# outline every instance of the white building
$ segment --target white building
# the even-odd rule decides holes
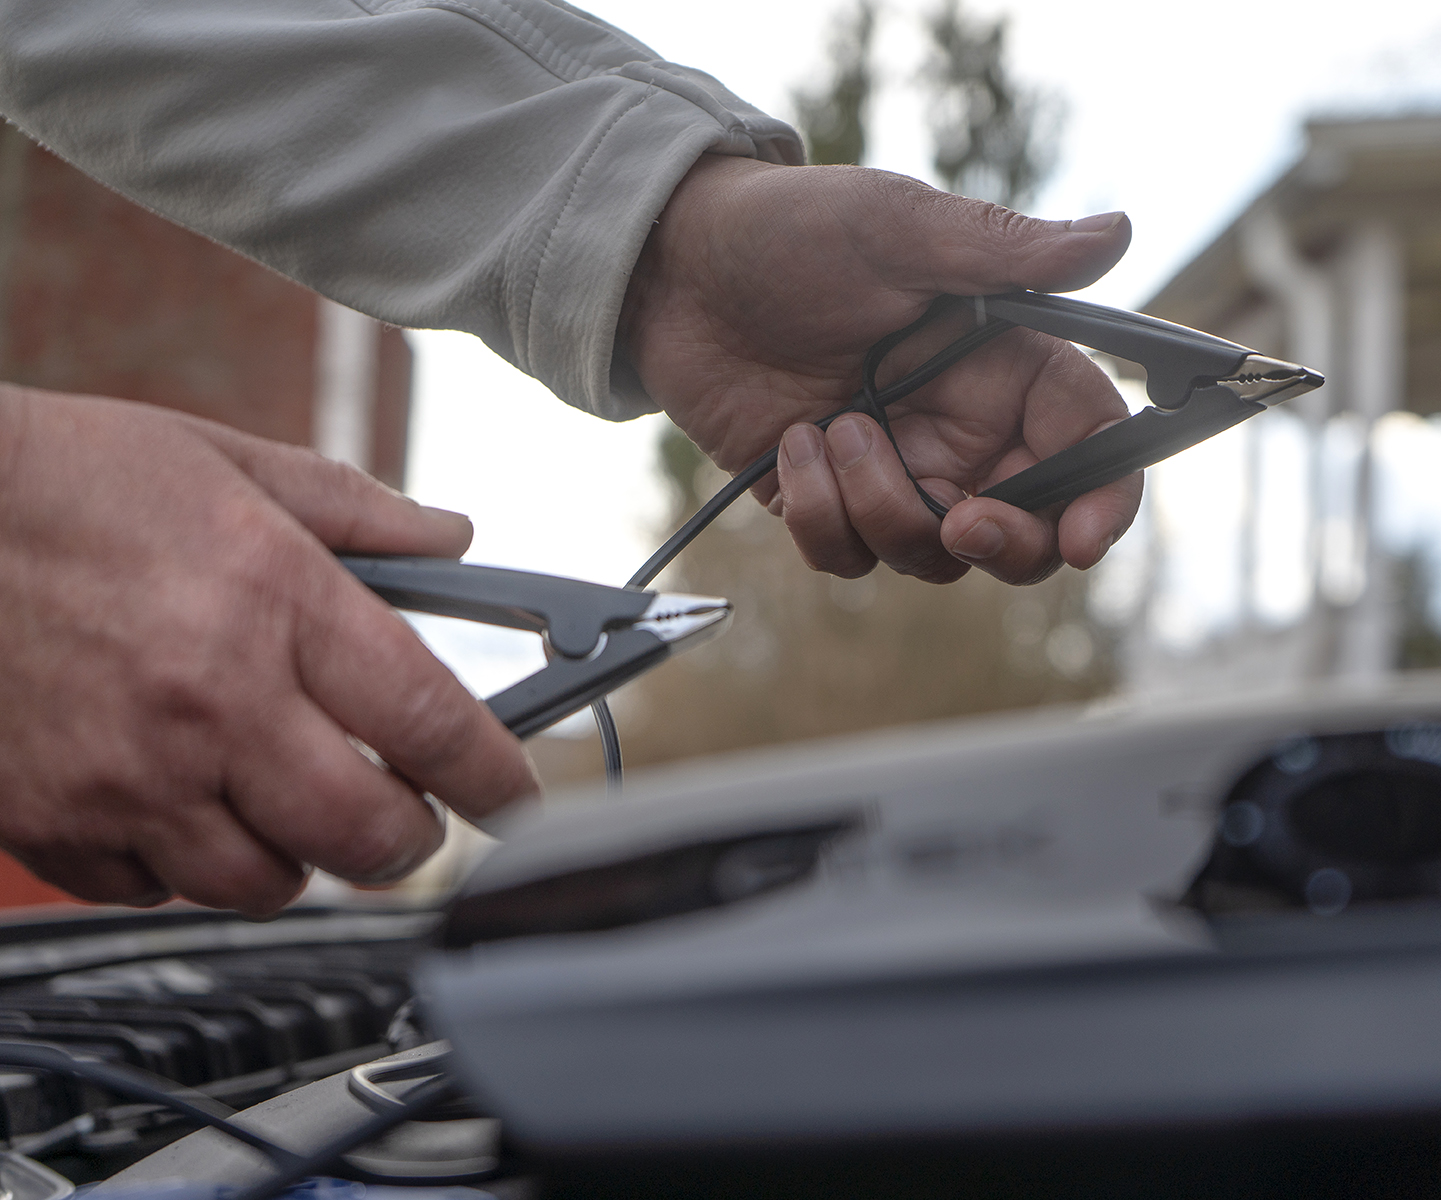
[[[1124,553],[1095,590],[1098,606],[1124,627],[1119,661],[1125,690],[1144,693],[1242,688],[1337,675],[1374,676],[1397,666],[1403,621],[1396,562],[1413,547],[1441,549],[1441,426],[1424,419],[1441,412],[1441,115],[1310,122],[1305,151],[1299,161],[1145,305],[1145,311],[1317,369],[1329,379],[1324,388],[1256,419],[1150,473],[1147,502],[1135,533],[1116,548]]]

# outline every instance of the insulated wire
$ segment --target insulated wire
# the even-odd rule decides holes
[[[623,778],[623,763],[618,731],[606,697],[602,696],[592,703],[591,707],[601,742],[608,790],[614,794],[618,794]]]
[[[218,1103],[201,1093],[173,1085],[164,1088],[133,1069],[77,1058],[55,1047],[13,1042],[0,1042],[0,1064],[67,1075],[92,1082],[115,1094],[166,1107],[200,1124],[215,1128],[264,1153],[282,1167],[302,1161],[300,1156],[215,1113],[211,1108]]]
[[[881,339],[869,349],[863,362],[863,386],[849,405],[814,423],[823,430],[845,413],[863,412],[877,420],[896,451],[909,479],[929,511],[943,518],[947,509],[924,490],[906,463],[890,427],[885,408],[930,382],[966,355],[1014,326],[1012,322],[998,319],[987,320],[978,304],[979,325],[886,388],[877,388],[875,375],[885,358],[905,340],[957,304],[958,297],[942,296],[932,303],[920,318]],[[700,507],[626,582],[627,588],[644,588],[728,506],[777,467],[779,445],[749,464]],[[618,733],[605,696],[591,704],[604,755],[607,784],[613,795],[619,792],[623,770]]]
[[[224,1107],[205,1094],[158,1079],[154,1081],[132,1068],[77,1058],[56,1047],[26,1043],[0,1042],[0,1065],[63,1074],[91,1082],[116,1094],[167,1108],[202,1125],[214,1128],[266,1154],[278,1168],[277,1174],[234,1196],[231,1200],[271,1200],[292,1185],[320,1173],[349,1152],[372,1141],[403,1122],[419,1117],[456,1092],[458,1084],[444,1074],[415,1087],[398,1106],[375,1116],[338,1137],[311,1155],[304,1156],[279,1146],[260,1135],[212,1111],[210,1107]],[[83,1117],[49,1132],[55,1135],[64,1129],[66,1138],[89,1131]],[[25,1147],[32,1152],[48,1150],[49,1144]]]

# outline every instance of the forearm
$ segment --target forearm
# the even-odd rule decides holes
[[[630,269],[673,188],[703,151],[794,162],[801,152],[793,131],[737,100],[709,77],[658,61],[647,47],[574,10],[541,0],[492,0],[463,4],[284,0],[0,0],[0,110],[26,130],[115,189],[352,307],[400,325],[467,329],[572,403],[608,417],[630,416],[650,405],[628,369],[611,370],[614,333]]]

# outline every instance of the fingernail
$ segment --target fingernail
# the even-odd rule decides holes
[[[832,424],[827,433],[827,440],[835,466],[843,470],[849,469],[864,458],[871,448],[871,435],[866,423],[857,418],[845,418]]]
[[[1075,220],[1067,221],[1066,227],[1069,232],[1090,233],[1105,232],[1115,227],[1126,215],[1122,210],[1108,213],[1098,214]]]
[[[973,562],[989,560],[999,554],[1004,547],[1005,539],[1003,531],[991,519],[981,518],[950,545],[950,552],[957,557]]]
[[[823,443],[821,432],[812,424],[799,424],[789,428],[783,436],[782,447],[788,461],[793,468],[803,468],[815,460],[821,452]]]
[[[473,535],[474,527],[469,517],[464,514],[440,508],[422,506],[422,511],[427,517],[437,524],[448,528],[454,531],[453,536],[463,536],[468,542]]]

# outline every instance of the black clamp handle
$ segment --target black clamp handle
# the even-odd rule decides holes
[[[1205,333],[1140,314],[1047,294],[1023,292],[973,298],[979,320],[1023,326],[1087,346],[1142,365],[1147,372],[1147,393],[1154,406],[1126,418],[995,485],[980,494],[1031,511],[1072,500],[1082,494],[1150,466],[1266,410],[1266,405],[1216,381],[1234,379],[1255,353],[1248,348]],[[1304,371],[1306,387],[1319,386],[1320,376]]]
[[[543,634],[555,656],[546,667],[485,700],[489,708],[519,738],[532,736],[652,667],[670,654],[669,643],[648,630],[632,628],[656,599],[653,593],[612,587],[567,578],[432,558],[343,556],[339,561],[359,580],[397,608],[469,620]]]
[[[1239,398],[1226,387],[1214,386],[1196,389],[1179,409],[1146,408],[1047,458],[980,493],[981,497],[997,499],[1030,512],[1055,504],[1066,503],[1084,493],[1151,466],[1265,410],[1264,404]]]

